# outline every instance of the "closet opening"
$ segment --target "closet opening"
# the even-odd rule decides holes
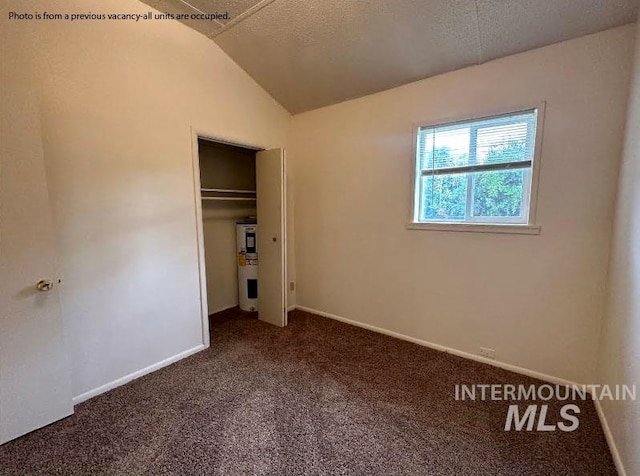
[[[280,326],[286,325],[286,249],[285,170],[284,153],[282,149],[261,150],[253,147],[234,144],[194,134],[194,171],[200,263],[200,281],[203,318],[203,340],[208,344],[208,317],[226,311],[247,313],[246,315]]]

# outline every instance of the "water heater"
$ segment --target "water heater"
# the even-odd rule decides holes
[[[254,219],[236,223],[237,238],[238,278],[239,300],[239,306],[241,310],[248,311],[258,311],[258,263],[257,240],[257,226]]]

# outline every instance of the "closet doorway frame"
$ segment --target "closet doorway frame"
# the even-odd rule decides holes
[[[203,129],[190,126],[192,157],[193,191],[195,210],[196,232],[196,245],[198,264],[199,287],[201,320],[202,342],[205,348],[210,348],[210,336],[208,306],[205,255],[203,221],[199,153],[198,139],[200,139],[239,147],[259,152],[267,149],[260,146],[222,137]]]

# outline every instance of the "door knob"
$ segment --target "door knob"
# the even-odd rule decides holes
[[[53,281],[48,279],[41,279],[36,285],[37,290],[44,292],[51,290],[53,286]]]

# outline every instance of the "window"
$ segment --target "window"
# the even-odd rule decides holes
[[[465,224],[530,225],[531,194],[538,119],[538,109],[530,109],[512,113],[472,120],[417,128],[415,191],[413,219],[414,224]]]

